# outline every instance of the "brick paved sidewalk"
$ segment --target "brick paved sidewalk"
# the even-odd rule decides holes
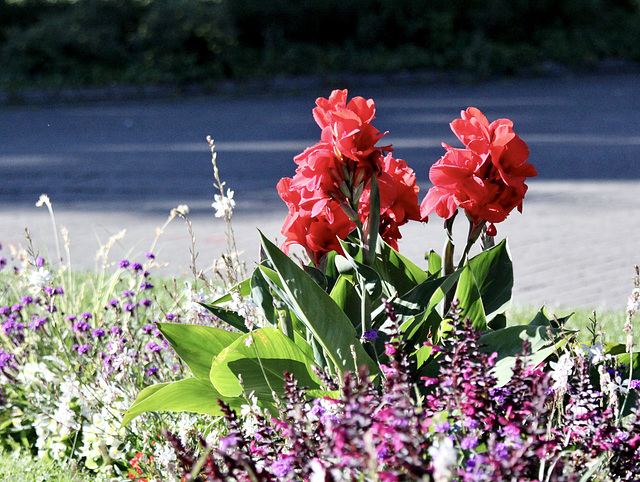
[[[623,310],[632,287],[633,266],[640,263],[640,182],[539,182],[533,181],[527,195],[523,214],[514,213],[498,227],[498,240],[507,235],[514,263],[515,276],[514,301],[516,305],[541,305],[591,308],[601,310]],[[130,259],[141,259],[150,248],[157,228],[164,224],[167,216],[157,211],[149,212],[81,211],[55,208],[58,228],[65,227],[69,230],[71,242],[71,261],[75,269],[93,269],[96,250],[112,235],[127,228],[125,238],[113,248],[110,260],[116,262],[126,255]],[[258,214],[251,214],[251,206],[244,206],[241,198],[233,223],[239,247],[249,267],[253,266],[258,253],[258,228],[271,239],[276,239],[286,213],[284,205],[275,198],[262,202]],[[16,209],[0,208],[0,242],[4,247],[1,254],[8,257],[8,244],[24,243],[24,228],[28,226],[36,246],[47,249],[53,258],[55,249],[49,216],[45,208],[34,207]],[[212,210],[200,209],[190,217],[196,238],[197,268],[208,268],[224,249],[226,243],[224,222],[214,217]],[[188,272],[190,263],[190,236],[183,220],[174,219],[156,244],[157,260],[168,263],[158,274],[173,275]],[[427,225],[411,224],[404,227],[400,250],[411,259],[420,264],[426,250],[441,252],[444,241],[442,220],[434,216]],[[459,244],[463,243],[467,227],[459,222]]]

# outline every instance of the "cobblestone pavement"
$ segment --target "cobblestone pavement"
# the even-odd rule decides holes
[[[640,263],[640,181],[532,181],[522,214],[515,212],[498,227],[498,238],[508,237],[515,273],[514,304],[521,306],[578,307],[602,310],[624,310],[627,298],[632,288],[633,266]],[[162,211],[87,211],[58,209],[54,206],[58,231],[64,226],[69,230],[71,259],[73,269],[94,269],[96,251],[113,235],[126,228],[126,236],[113,247],[109,261],[115,263],[125,255],[130,259],[142,259],[145,252],[151,249],[157,230],[167,220]],[[258,228],[271,239],[277,239],[286,213],[284,205],[274,196],[264,200],[257,210],[239,200],[233,226],[242,257],[250,268],[255,265],[258,252]],[[35,246],[47,250],[51,259],[55,258],[55,245],[50,218],[45,208],[0,207],[0,242],[3,246],[2,254],[8,258],[9,245],[25,244],[25,227],[29,228]],[[204,206],[196,206],[190,218],[196,239],[197,269],[208,269],[226,248],[225,223]],[[189,272],[191,237],[183,219],[174,219],[167,227],[155,246],[158,261],[168,265],[157,271],[158,275],[176,275]],[[429,249],[441,252],[444,241],[443,222],[434,215],[428,224],[409,224],[404,227],[400,251],[419,264]],[[467,228],[459,223],[460,232],[455,233],[461,245]]]

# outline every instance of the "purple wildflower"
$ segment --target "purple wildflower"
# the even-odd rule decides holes
[[[29,323],[29,328],[35,332],[38,332],[41,327],[47,322],[47,318],[37,318],[33,320]]]
[[[124,298],[126,298],[134,296],[134,292],[130,290],[124,290],[122,293],[121,297]]]
[[[148,368],[145,370],[146,374],[150,376],[151,375],[155,374],[159,369],[158,367],[150,367],[152,368]]]
[[[155,255],[151,252],[147,252],[146,254],[145,252],[145,256],[149,259],[153,259],[151,260],[155,259]]]
[[[73,325],[73,331],[77,333],[80,332],[84,332],[89,331],[90,327],[89,323],[83,320],[82,320],[75,322]]]
[[[37,257],[35,261],[36,265],[37,268],[43,267],[45,263],[45,259],[44,258],[39,256],[40,257]]]
[[[127,268],[130,264],[128,260],[126,259],[121,259],[118,264],[119,268],[123,268],[121,269]]]
[[[152,353],[154,353],[162,350],[164,348],[161,346],[154,342],[150,342],[146,344],[145,348],[151,352]]]
[[[91,313],[87,312],[84,312],[79,316],[85,320],[91,319],[93,317]]]
[[[107,307],[114,307],[118,305],[119,301],[120,300],[114,299],[112,300],[111,300],[107,303]]]
[[[33,299],[31,296],[27,295],[21,298],[21,302],[23,305],[27,305],[33,303]]]
[[[2,306],[4,307],[0,307],[0,314],[5,316],[9,314],[10,312],[10,308],[6,306]]]
[[[123,309],[128,312],[133,312],[136,306],[136,303],[127,301],[123,305]]]
[[[64,293],[63,287],[59,286],[55,288],[54,294],[57,295],[63,295]]]
[[[122,328],[119,326],[112,326],[110,330],[111,334],[119,336],[122,335]]]
[[[18,303],[18,304],[13,305],[11,308],[11,312],[16,313],[14,312],[19,312],[23,307],[23,305]]]
[[[148,334],[149,334],[153,331],[155,327],[152,325],[144,325],[142,328],[143,333]]]
[[[131,265],[131,269],[137,272],[138,271],[142,270],[143,268],[141,264],[137,262],[136,262]]]
[[[363,338],[366,340],[373,340],[378,339],[379,336],[377,331],[372,329],[373,330],[368,330],[363,334]]]
[[[282,478],[286,476],[292,469],[290,464],[290,460],[289,456],[284,458],[275,460],[271,466],[271,470],[273,474],[277,477]]]
[[[141,283],[140,288],[142,290],[149,290],[153,288],[154,287],[153,284],[150,283],[145,281],[146,282]]]
[[[106,335],[105,330],[101,328],[96,328],[98,329],[94,329],[92,333],[92,337],[96,338],[100,338]]]
[[[84,345],[78,345],[77,348],[77,352],[80,356],[81,355],[87,352],[91,349],[91,345],[87,344],[82,344]]]
[[[151,306],[152,302],[150,299],[144,298],[139,303],[140,306],[149,307]]]

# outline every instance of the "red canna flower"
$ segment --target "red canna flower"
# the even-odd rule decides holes
[[[322,130],[321,141],[293,158],[298,167],[293,178],[283,178],[278,185],[278,192],[290,211],[281,232],[286,238],[282,248],[286,253],[292,244],[300,244],[317,263],[324,254],[333,250],[343,252],[338,239],[345,239],[356,227],[356,221],[364,223],[369,213],[371,176],[376,172],[380,189],[381,203],[380,233],[385,240],[395,247],[400,236],[398,227],[411,219],[419,219],[420,215],[417,196],[419,189],[413,172],[404,161],[394,159],[388,152],[392,150],[390,146],[380,147],[374,146],[383,135],[370,123],[375,117],[375,105],[373,100],[356,97],[347,102],[347,90],[334,90],[328,99],[318,98],[312,115]]]
[[[416,178],[414,172],[404,160],[394,158],[388,153],[380,162],[382,172],[378,174],[378,183],[380,195],[380,206],[381,210],[380,221],[380,236],[394,249],[398,249],[397,241],[401,238],[399,227],[405,224],[410,220],[420,220],[420,210],[418,204],[418,198],[419,188],[416,184]],[[359,217],[362,221],[369,216],[370,190],[370,181],[362,194],[359,213]]]
[[[424,219],[434,211],[441,217],[448,219],[453,215],[458,207],[462,207],[470,218],[476,225],[484,221],[495,223],[503,221],[515,207],[522,212],[522,202],[527,191],[526,178],[536,176],[537,172],[533,166],[527,163],[529,152],[525,143],[513,132],[513,123],[507,119],[499,119],[490,124],[484,115],[476,108],[471,107],[461,113],[461,118],[451,122],[451,129],[467,148],[457,149],[443,144],[447,152],[438,162],[431,167],[429,177],[434,186],[427,194],[421,205],[421,214]]]

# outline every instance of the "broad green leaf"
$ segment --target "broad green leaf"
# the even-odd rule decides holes
[[[341,275],[336,282],[330,294],[331,297],[335,302],[350,319],[354,327],[358,327],[361,322],[361,299],[356,289],[351,281],[346,277]]]
[[[325,291],[320,288],[308,275],[261,233],[264,251],[273,265],[281,281],[284,294],[284,300],[291,308],[327,353],[339,372],[340,376],[346,371],[355,369],[354,363],[360,366],[365,364],[373,375],[378,374],[378,366],[365,351],[351,322],[347,316]],[[352,353],[352,346],[355,353],[355,362]]]
[[[427,258],[428,262],[428,274],[431,276],[436,275],[440,275],[442,267],[442,259],[435,251],[431,250],[429,253]]]
[[[189,378],[171,383],[163,383],[151,386],[144,389],[126,413],[122,422],[123,427],[143,412],[168,411],[180,412],[185,411],[213,415],[222,415],[216,399],[222,399],[231,405],[237,407],[244,403],[244,399],[231,399],[223,397],[217,392],[209,381],[196,378]]]
[[[223,307],[217,306],[213,304],[207,304],[199,302],[199,304],[211,312],[212,314],[228,324],[232,327],[240,331],[245,333],[249,331],[246,326],[245,319],[239,315],[235,312],[227,309]]]
[[[464,319],[468,317],[471,321],[475,329],[479,331],[484,331],[487,327],[484,307],[479,288],[474,277],[474,273],[469,265],[463,268],[459,278],[455,296],[459,302],[459,309],[461,309],[461,318]]]
[[[401,296],[409,291],[419,284],[423,282],[428,278],[429,274],[392,248],[380,238],[378,245],[378,249],[376,257],[372,267],[378,272],[385,288],[387,296],[393,296],[397,294]]]
[[[221,329],[207,326],[172,323],[157,323],[158,328],[179,356],[189,367],[193,374],[197,378],[208,380],[211,364],[214,357],[236,340],[240,335],[236,333]]]
[[[267,320],[273,325],[277,325],[278,322],[275,308],[273,303],[273,299],[267,283],[258,268],[256,268],[251,278],[251,298],[260,309]]]
[[[314,267],[305,265],[303,268],[306,273],[324,290],[327,291],[328,287],[328,282],[326,277],[321,270]]]
[[[468,264],[472,272],[481,297],[487,322],[491,320],[496,314],[501,313],[507,308],[511,300],[513,283],[513,267],[506,239],[492,248],[479,254],[471,259]]]
[[[292,373],[300,384],[313,390],[321,388],[316,377],[311,370],[312,360],[289,338],[275,328],[265,327],[244,335],[220,353],[213,361],[211,365],[210,376],[211,383],[220,393],[228,397],[241,397],[244,388],[246,393],[254,392],[258,399],[269,402],[273,401],[272,390],[281,396],[284,388],[284,372]],[[241,385],[239,377],[243,380]]]
[[[497,361],[493,371],[497,378],[499,385],[503,385],[509,381],[517,356],[522,354],[523,343],[526,339],[530,344],[530,355],[526,357],[527,366],[535,366],[542,362],[557,350],[562,345],[566,343],[566,339],[560,336],[554,337],[560,333],[558,330],[543,326],[522,325],[509,327],[485,333],[479,340],[480,350],[487,353],[498,352]]]
[[[234,292],[238,292],[241,296],[245,297],[249,296],[251,292],[250,278],[242,281],[230,288],[226,294],[214,300],[210,305],[218,305],[226,303],[233,301],[231,293]]]

